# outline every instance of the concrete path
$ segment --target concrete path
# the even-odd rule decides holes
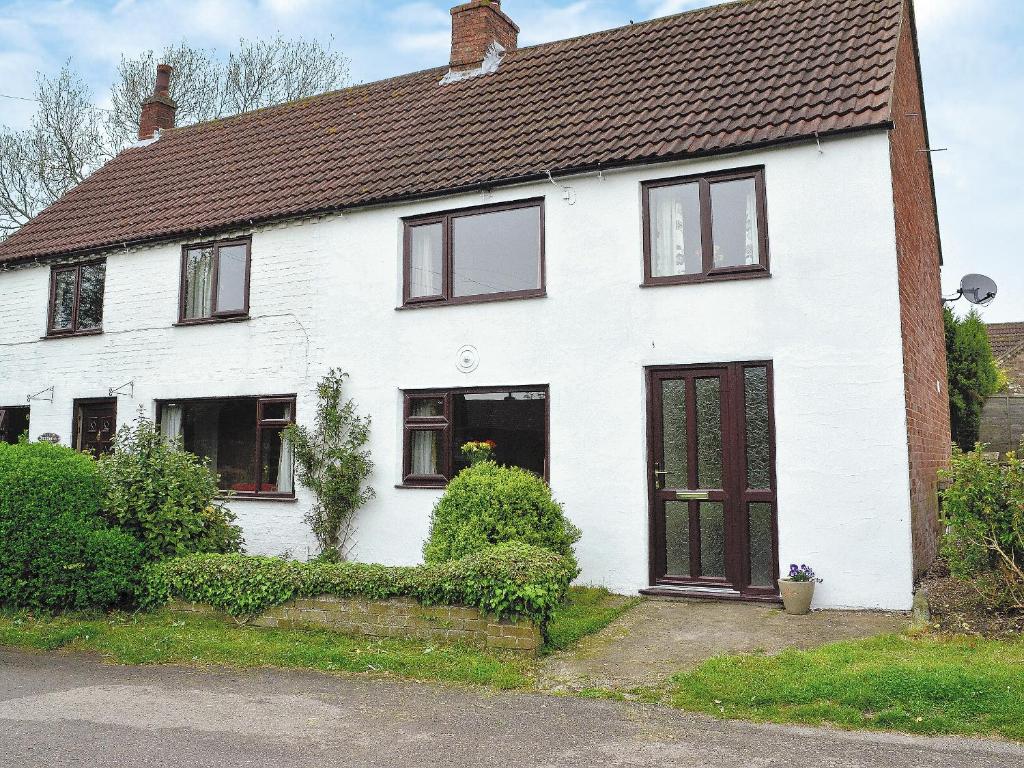
[[[714,721],[654,707],[540,695],[484,693],[441,686],[295,672],[200,670],[169,667],[111,667],[82,656],[38,655],[0,650],[0,765],[27,768],[61,766],[271,766],[275,768],[371,766],[459,766],[515,768],[577,766],[672,766],[728,768],[773,766],[887,768],[930,768],[943,765],[1017,768],[1024,763],[1024,747],[994,741],[920,738]]]
[[[693,666],[713,656],[734,653],[777,653],[787,648],[811,648],[837,641],[902,631],[908,624],[910,618],[903,614],[857,611],[816,611],[806,616],[789,616],[774,605],[696,600],[645,600],[599,633],[584,639],[577,648],[547,658],[543,663],[540,678],[542,687],[551,690],[580,690],[593,687],[629,689],[662,683],[672,674]]]

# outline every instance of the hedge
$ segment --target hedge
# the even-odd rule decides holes
[[[64,447],[42,443],[13,445],[0,444],[0,607],[58,610],[105,608],[130,602],[135,596],[144,562],[142,546],[128,534],[105,523],[100,516],[103,485],[93,458]]]
[[[575,574],[575,566],[570,560],[543,548],[513,542],[494,546],[450,562],[406,567],[358,563],[297,562],[271,557],[236,555],[194,555],[158,563],[149,568],[147,607],[156,607],[172,598],[211,605],[234,616],[252,616],[294,598],[328,595],[374,599],[410,596],[425,604],[467,605],[499,618],[526,618],[545,628],[552,612],[561,602]]]

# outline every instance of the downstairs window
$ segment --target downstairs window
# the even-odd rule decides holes
[[[13,407],[0,407],[0,443],[16,444],[21,436],[29,431],[30,411],[29,407],[23,406],[15,406]]]
[[[239,496],[279,497],[290,498],[294,496],[294,475],[292,449],[282,438],[283,430],[295,420],[295,395],[284,396],[181,400],[160,403],[158,419],[165,438],[181,438],[184,449],[203,458],[211,469],[219,475],[220,490],[233,492]]]
[[[493,441],[495,445],[493,455],[497,464],[522,467],[546,478],[548,473],[548,389],[542,386],[411,391],[405,392],[404,427],[404,466],[403,481],[405,485],[441,487],[468,465],[461,451],[461,445],[471,441]]]

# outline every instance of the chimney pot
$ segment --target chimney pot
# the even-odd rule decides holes
[[[140,118],[138,137],[140,141],[153,138],[157,130],[166,130],[174,127],[176,104],[169,94],[170,80],[174,68],[166,64],[158,64],[156,70],[156,76],[153,94],[143,103]]]
[[[516,50],[519,28],[501,9],[500,0],[471,0],[451,9],[452,23],[452,42],[450,67],[454,72],[478,67],[483,61],[487,51],[492,42],[497,42],[508,52]]]

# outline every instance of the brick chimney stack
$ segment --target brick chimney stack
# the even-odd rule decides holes
[[[174,127],[176,104],[169,94],[170,79],[173,69],[169,64],[157,64],[156,79],[153,95],[143,102],[139,126],[138,139],[144,140],[153,138],[157,130],[166,130]]]
[[[452,42],[450,68],[454,71],[476,68],[482,63],[489,46],[496,41],[507,51],[516,50],[519,28],[501,9],[500,0],[473,0],[451,9],[452,23]]]

